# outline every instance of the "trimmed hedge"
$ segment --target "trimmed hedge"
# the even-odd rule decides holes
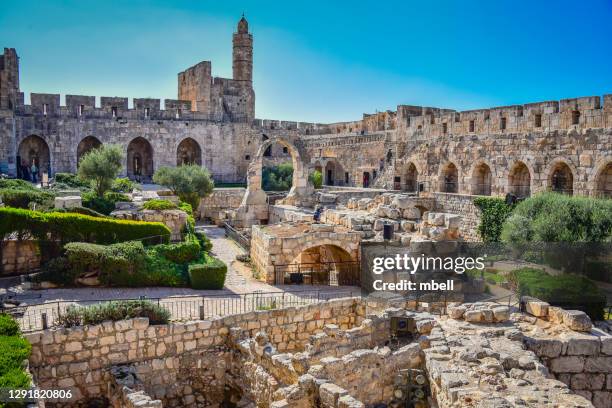
[[[7,208],[0,208],[0,236],[5,237],[15,232],[21,237],[28,235],[32,235],[34,239],[56,241],[61,243],[72,242],[88,242],[102,244],[107,244],[155,237],[155,242],[168,242],[170,237],[170,230],[164,224],[155,222],[146,222],[93,217],[74,213],[60,213],[56,212],[46,213],[21,209]]]
[[[507,278],[519,296],[531,296],[556,306],[574,310],[581,310],[588,314],[593,320],[602,320],[607,300],[605,295],[594,282],[580,275],[570,274],[550,275],[544,271],[531,268],[523,268],[512,271]]]
[[[19,179],[0,179],[0,189],[9,189],[32,190],[38,190],[38,188],[33,184],[25,180]]]
[[[56,322],[59,326],[69,327],[99,324],[106,321],[114,321],[130,319],[140,317],[144,317],[148,318],[150,324],[167,324],[170,318],[170,313],[166,308],[147,300],[121,300],[119,301],[112,301],[84,307],[72,306],[68,308],[64,314],[60,316]]]
[[[227,266],[223,261],[206,254],[203,258],[203,263],[190,265],[188,270],[191,286],[193,289],[206,289],[219,290],[223,288],[227,272]]]
[[[69,186],[73,188],[91,188],[91,182],[80,179],[76,174],[68,173],[56,173],[54,177],[54,181]]]
[[[184,264],[197,260],[201,255],[201,247],[199,241],[194,237],[187,237],[186,241],[173,244],[164,244],[156,246],[155,249],[158,253],[167,259],[175,263]]]
[[[51,210],[53,211],[51,212],[70,213],[74,213],[96,217],[103,218],[107,218],[107,216],[92,209],[85,207],[78,207],[64,208]]]
[[[485,242],[499,242],[500,240],[504,222],[505,222],[512,212],[514,205],[507,205],[504,199],[492,197],[478,197],[474,199],[474,205],[481,210],[481,221],[478,227],[478,232],[481,238]]]
[[[27,189],[7,188],[5,189],[0,189],[0,196],[5,205],[10,207],[26,209],[30,208],[30,204],[33,203],[47,207],[51,207],[55,196],[48,192],[35,189]]]
[[[29,358],[31,351],[31,346],[27,340],[22,337],[17,323],[9,316],[5,314],[0,314],[0,387],[13,388],[28,388],[31,384],[31,378],[25,370],[23,362]]]
[[[143,204],[143,208],[149,210],[155,210],[159,211],[164,210],[177,209],[177,205],[172,202],[168,200],[158,199],[154,199],[152,200],[147,201]]]

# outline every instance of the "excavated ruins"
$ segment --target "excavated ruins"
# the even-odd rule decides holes
[[[585,313],[560,309],[536,300],[527,300],[525,312],[497,303],[442,304],[419,303],[388,293],[362,298],[346,298],[302,307],[260,311],[208,320],[152,326],[146,318],[106,323],[96,326],[49,330],[27,335],[33,346],[30,368],[38,385],[43,388],[73,387],[76,397],[69,403],[46,403],[48,407],[322,407],[328,408],[389,407],[606,407],[612,388],[612,327],[594,327]]]

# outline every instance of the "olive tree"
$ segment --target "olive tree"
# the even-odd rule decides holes
[[[152,178],[154,182],[168,188],[183,201],[189,203],[196,212],[200,199],[210,194],[214,187],[214,183],[206,169],[198,165],[183,165],[176,167],[162,167],[157,170]]]
[[[123,157],[122,150],[117,145],[104,145],[88,152],[83,156],[79,163],[78,172],[78,177],[83,180],[90,182],[93,190],[98,197],[103,197],[105,192],[111,189],[113,182],[120,172],[122,167]]]

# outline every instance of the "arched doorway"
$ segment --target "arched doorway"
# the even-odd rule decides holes
[[[300,252],[290,265],[290,272],[288,277],[286,274],[284,279],[285,283],[296,283],[340,286],[359,285],[359,264],[346,250],[336,245],[325,244],[310,247]]]
[[[415,164],[411,162],[408,166],[405,173],[404,177],[405,181],[404,186],[404,190],[410,192],[416,192],[418,187],[418,172]]]
[[[127,149],[127,176],[140,182],[150,182],[153,175],[153,150],[151,144],[145,139],[141,137],[137,137],[130,142]]]
[[[50,150],[45,140],[36,135],[31,135],[22,140],[18,148],[18,154],[20,169],[19,173],[22,178],[32,180],[32,165],[35,165],[37,170],[36,181],[40,180],[42,173],[47,173],[51,176],[50,159]]]
[[[363,175],[362,184],[364,188],[369,188],[370,184],[370,173],[368,172],[363,172]]]
[[[440,184],[440,191],[448,193],[458,193],[458,170],[455,164],[449,161],[443,168],[441,173]]]
[[[612,162],[608,162],[602,169],[599,173],[596,178],[596,187],[595,196],[603,198],[612,198]]]
[[[340,185],[344,184],[344,172],[343,168],[336,160],[332,159],[327,162],[325,166],[325,173],[323,174],[325,182],[324,184],[332,186],[335,185]]]
[[[560,161],[555,163],[550,172],[549,177],[549,187],[552,191],[565,194],[572,195],[573,193],[573,175],[571,169],[564,161]]]
[[[177,148],[177,166],[186,165],[193,165],[193,164],[201,166],[202,164],[202,154],[200,146],[194,139],[189,137],[182,140],[179,144]]]
[[[530,172],[528,168],[524,162],[519,161],[514,164],[509,173],[508,180],[508,193],[515,195],[518,198],[525,198],[530,196],[531,177]]]
[[[93,136],[87,136],[81,140],[77,147],[77,166],[80,161],[85,154],[92,150],[101,146],[102,144],[99,139]]]
[[[491,195],[491,186],[492,174],[489,166],[485,163],[480,163],[475,166],[472,175],[471,183],[472,185],[472,194],[477,195],[483,195],[487,196]]]

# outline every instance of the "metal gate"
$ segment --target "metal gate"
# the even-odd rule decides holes
[[[275,284],[282,285],[295,284],[341,286],[360,286],[360,261],[346,261],[344,262],[299,263],[279,265],[274,265],[275,277]]]

